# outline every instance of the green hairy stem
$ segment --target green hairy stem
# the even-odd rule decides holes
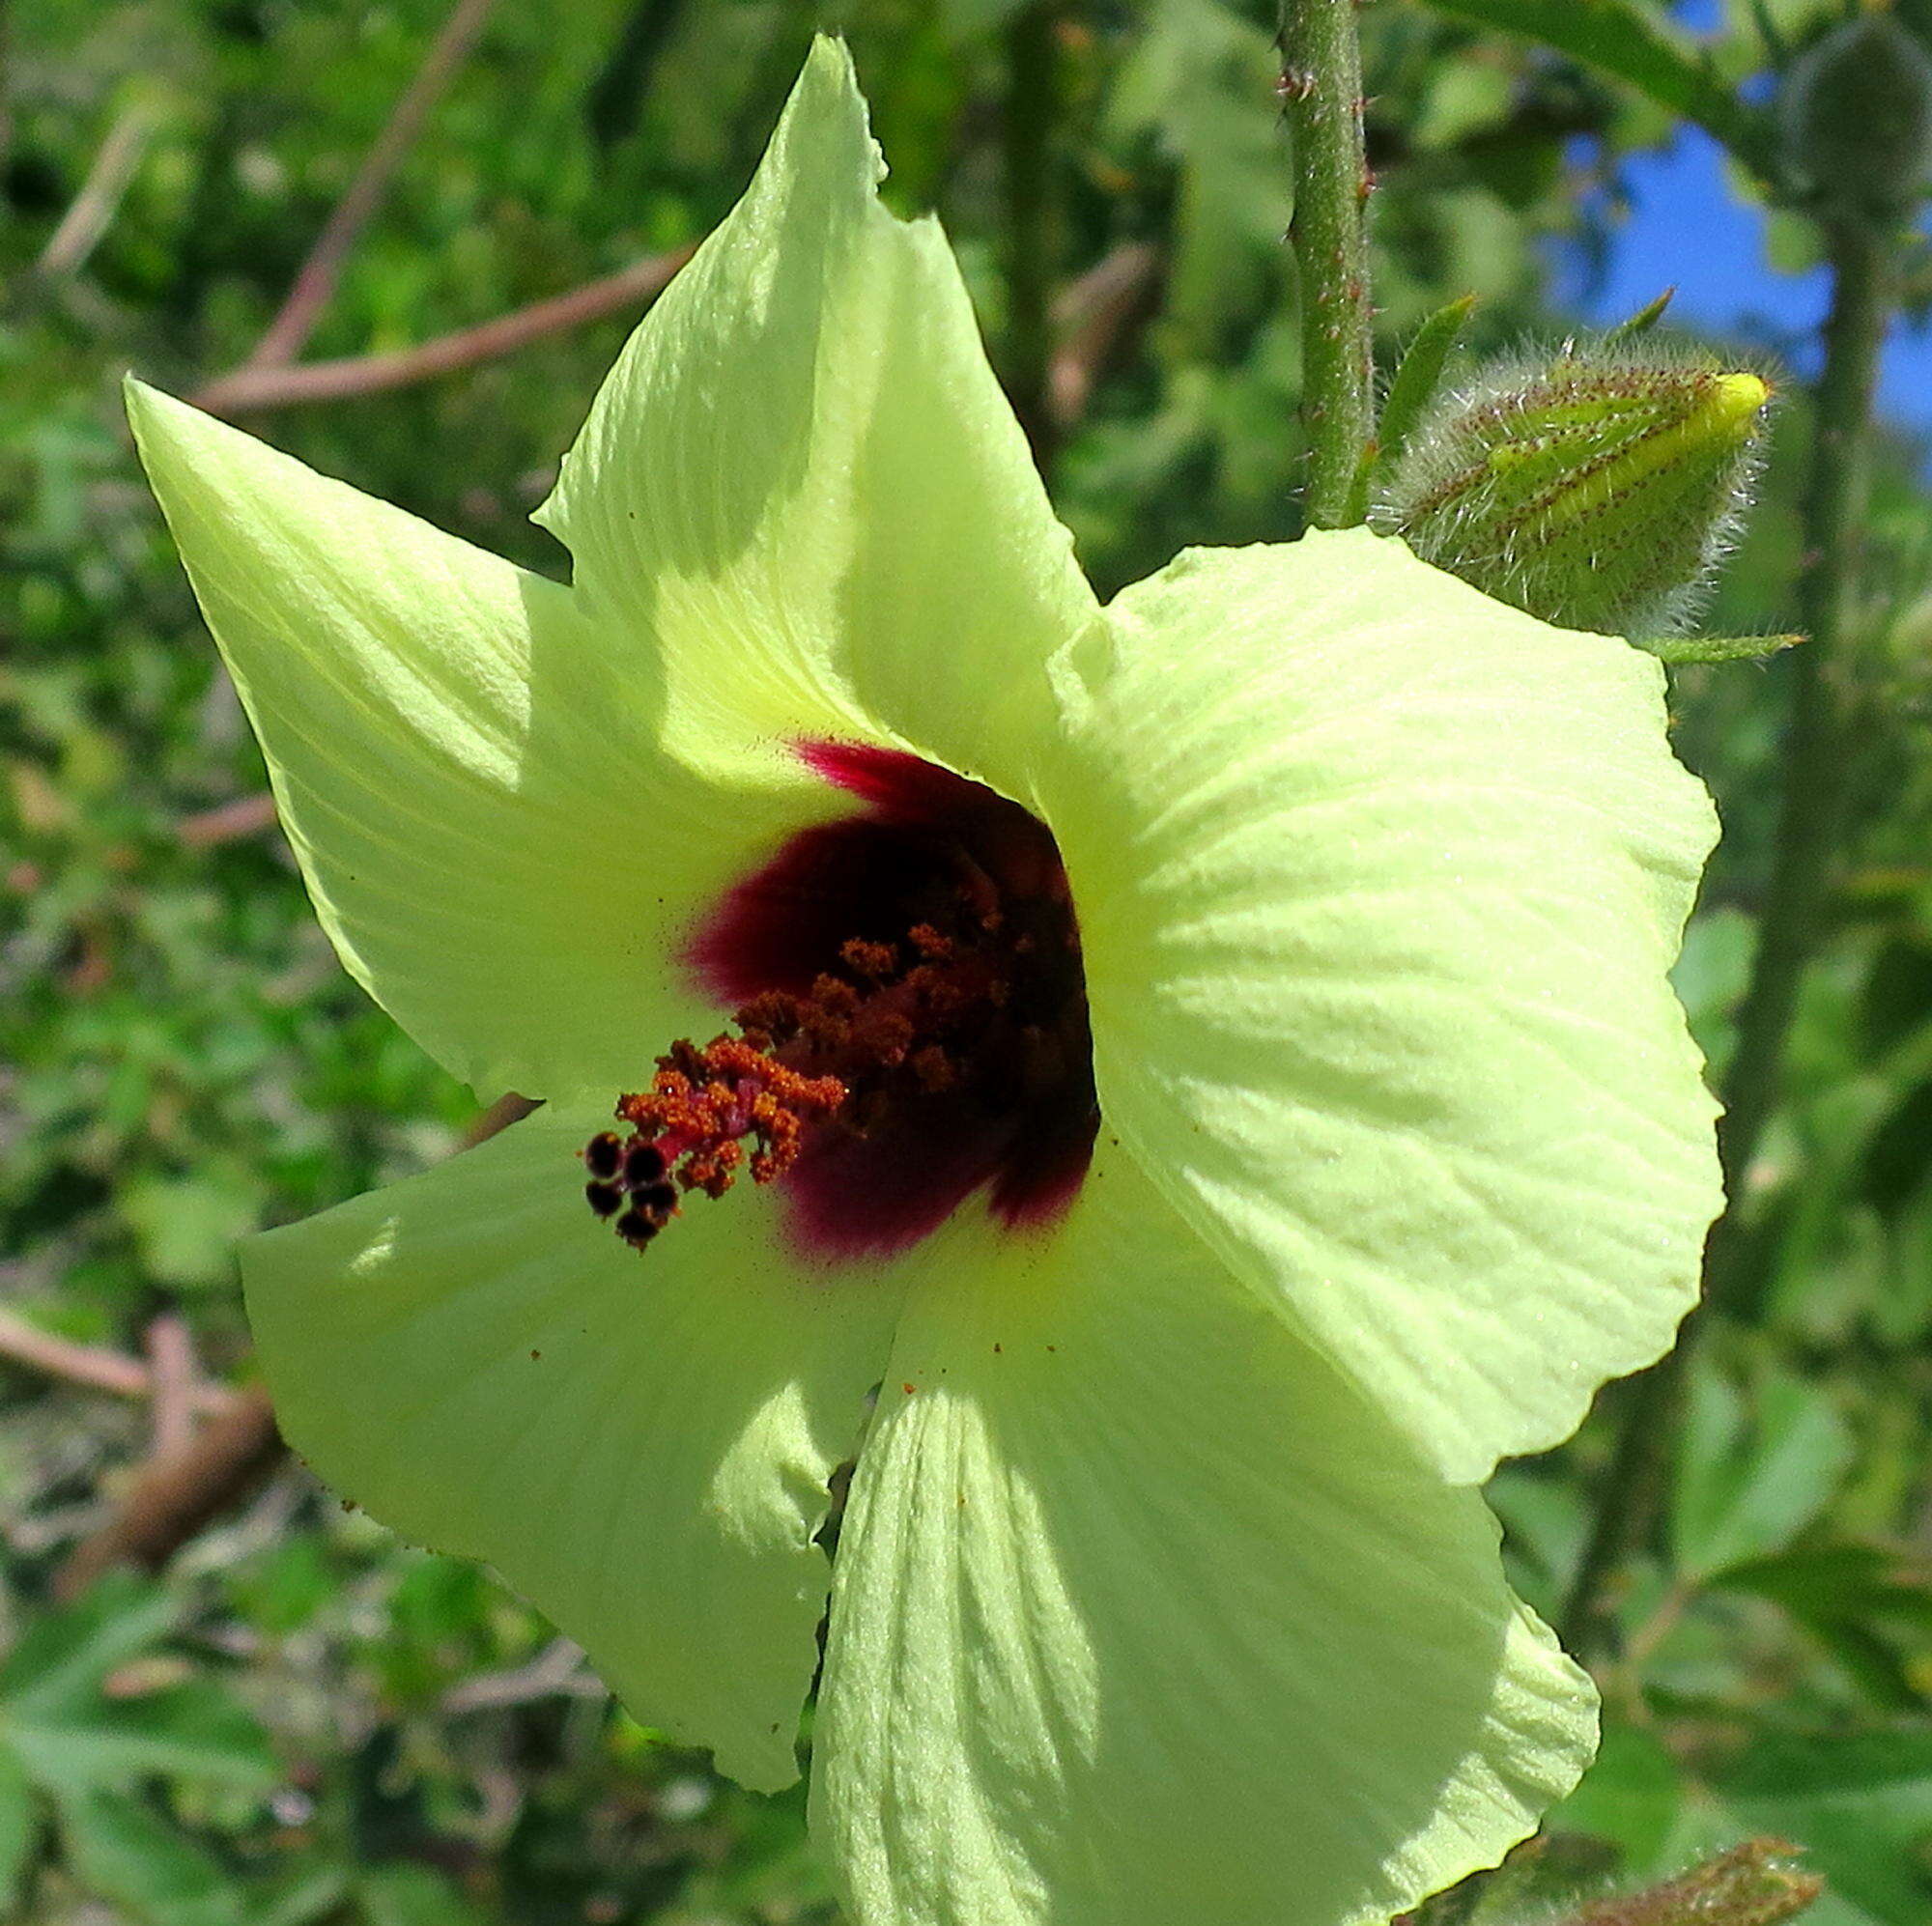
[[[1833,289],[1803,514],[1804,561],[1799,583],[1800,610],[1809,640],[1792,656],[1791,709],[1783,759],[1784,783],[1774,865],[1751,979],[1739,1014],[1737,1045],[1721,1087],[1726,1110],[1718,1136],[1730,1206],[1713,1230],[1706,1257],[1706,1302],[1721,1306],[1735,1294],[1744,1180],[1778,1095],[1787,1042],[1804,969],[1816,948],[1848,823],[1845,777],[1852,722],[1842,654],[1858,589],[1873,397],[1879,354],[1891,302],[1895,262],[1890,229],[1877,222],[1847,216],[1827,227]],[[1651,1535],[1662,1508],[1700,1313],[1693,1316],[1675,1350],[1636,1380],[1629,1394],[1605,1493],[1560,1624],[1567,1642],[1584,1657],[1600,1655],[1614,1642],[1614,1593],[1621,1565]]]
[[[1310,450],[1303,514],[1313,526],[1341,527],[1364,519],[1356,483],[1376,428],[1365,212],[1369,184],[1363,145],[1360,50],[1352,0],[1283,0],[1280,21],[1284,90],[1293,147],[1294,208],[1289,234],[1298,271],[1302,341],[1302,415]]]

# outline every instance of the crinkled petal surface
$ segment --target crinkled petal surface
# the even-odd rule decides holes
[[[1492,1525],[1463,1482],[1567,1430],[1601,1378],[1655,1355],[1689,1301],[1716,1176],[1696,1062],[1663,979],[1711,828],[1708,807],[1663,748],[1656,666],[1612,642],[1547,630],[1363,535],[1183,561],[1098,614],[997,389],[938,227],[891,217],[846,55],[819,43],[751,192],[639,328],[542,516],[572,550],[571,588],[522,574],[141,389],[130,406],[149,469],[253,721],[323,920],[352,970],[444,1063],[476,1084],[568,1099],[440,1171],[257,1241],[243,1260],[251,1317],[288,1434],[333,1484],[412,1537],[488,1560],[582,1643],[632,1707],[757,1787],[784,1783],[828,1577],[810,1535],[889,1353],[839,1555],[813,1797],[861,1926],[1160,1926],[1210,1907],[1218,1926],[1335,1926],[1380,1917],[1501,1853],[1577,1773],[1593,1728],[1588,1687],[1502,1586]],[[795,830],[852,807],[793,752],[818,738],[905,747],[1037,809],[1060,841],[1080,915],[1107,1132],[1072,1210],[1051,1227],[1003,1235],[976,1203],[890,1266],[812,1270],[781,1245],[771,1198],[695,1205],[644,1261],[589,1216],[573,1153],[670,1036],[711,1027],[673,965],[693,920]]]
[[[957,1221],[911,1298],[860,1461],[838,1556],[833,1620],[813,1751],[813,1826],[832,1846],[857,1926],[1342,1926],[1380,1919],[1505,1852],[1581,1770],[1595,1739],[1589,1684],[1506,1590],[1492,1523],[1474,1491],[1447,1487],[1388,1422],[1227,1269],[1119,1151],[1106,1149],[1068,1219],[1053,1233],[991,1244],[983,1228]]]
[[[776,1213],[761,1197],[741,1209],[693,1207],[675,1228],[676,1251],[641,1260],[585,1209],[576,1149],[606,1118],[548,1109],[445,1166],[244,1245],[242,1266],[250,1319],[285,1435],[331,1485],[413,1541],[488,1561],[579,1643],[639,1719],[716,1751],[721,1769],[753,1788],[773,1789],[796,1778],[793,1744],[831,1573],[812,1539],[828,1509],[827,1477],[854,1443],[898,1305],[890,1288],[829,1289],[775,1247]]]
[[[1095,607],[981,348],[969,299],[937,221],[900,222],[875,197],[882,167],[843,45],[824,39],[815,45],[751,191],[653,308],[613,370],[540,519],[571,548],[578,588],[605,625],[657,638],[667,706],[666,742],[698,767],[724,766],[776,739],[808,735],[895,741],[1018,796],[1051,711],[1043,670],[1052,652],[1094,618]]]
[[[936,222],[899,222],[875,198],[881,167],[843,46],[818,42],[750,192],[645,318],[611,376],[542,517],[573,550],[575,590],[519,571],[147,388],[130,385],[129,411],[152,480],[264,748],[283,817],[326,925],[352,973],[447,1067],[478,1087],[554,1096],[612,1088],[636,1070],[636,1052],[703,1020],[666,967],[696,915],[792,831],[850,807],[791,754],[798,741],[828,736],[903,745],[1019,794],[1050,735],[1046,662],[1098,612],[982,352],[968,297]]]
[[[836,812],[819,784],[775,756],[770,786],[721,792],[657,749],[649,654],[620,633],[586,622],[569,589],[517,569],[303,466],[182,404],[132,383],[128,409],[147,469],[265,752],[280,813],[325,926],[351,973],[451,1072],[492,1093],[511,1087],[538,1096],[615,1088],[662,1042],[703,1014],[666,967],[672,935],[743,866],[746,853],[813,812]]]
[[[1102,1111],[1151,1180],[1241,1276],[1327,1351],[1459,1484],[1480,1481],[1501,1455],[1544,1449],[1572,1430],[1601,1381],[1657,1357],[1694,1297],[1702,1236],[1720,1201],[1710,1096],[1666,974],[1716,827],[1709,800],[1666,747],[1660,666],[1617,640],[1555,630],[1491,601],[1387,541],[1357,530],[1275,548],[1193,552],[1119,598],[1111,629],[1070,648],[1058,670],[1070,745],[1053,763],[1039,799],[1072,877],[1081,921]]]

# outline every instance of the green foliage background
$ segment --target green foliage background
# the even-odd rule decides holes
[[[242,1232],[299,1216],[448,1153],[476,1109],[336,967],[272,829],[207,840],[201,812],[260,790],[263,770],[132,461],[116,396],[126,367],[183,392],[244,358],[445,15],[440,0],[16,0],[0,30],[0,1308],[71,1339],[134,1353],[164,1313],[185,1317],[210,1376],[242,1384],[251,1369],[229,1248]],[[831,1920],[797,1797],[753,1799],[626,1720],[539,1619],[476,1570],[404,1548],[287,1464],[146,1580],[120,1574],[71,1606],[54,1598],[62,1560],[110,1515],[150,1446],[142,1406],[0,1364],[0,1918],[189,1926]],[[1799,1840],[1833,1883],[1819,1926],[1922,1926],[1932,1911],[1932,513],[1906,450],[1888,449],[1867,539],[1876,584],[1852,657],[1868,704],[1859,779],[1872,807],[1800,1019],[1789,1096],[1752,1181],[1745,1289],[1701,1358],[1661,1542],[1626,1593],[1604,1759],[1536,1850],[1457,1909],[1481,1919],[1616,1871],[1647,1875],[1755,1830]],[[903,208],[942,210],[999,360],[1011,346],[1001,139],[1013,0],[584,0],[559,9],[502,1],[355,248],[308,354],[361,355],[431,339],[702,236],[742,188],[815,24],[850,35]],[[1159,266],[1054,460],[1053,492],[1103,590],[1158,566],[1179,546],[1292,537],[1298,383],[1270,7],[1258,0],[1069,0],[1055,9],[1061,92],[1047,154],[1047,274],[1059,288],[1139,246]],[[1544,303],[1550,240],[1595,241],[1583,193],[1669,120],[1565,61],[1389,0],[1364,13],[1383,358],[1445,299],[1475,292],[1477,351],[1563,331]],[[402,392],[277,412],[255,425],[305,460],[527,564],[557,571],[561,552],[526,521],[629,323],[626,316]],[[1721,1063],[1748,962],[1767,857],[1783,665],[1680,672],[1678,740],[1721,799],[1727,834],[1679,976],[1701,1038]],[[1520,1587],[1554,1612],[1578,1554],[1608,1435],[1602,1411],[1572,1447],[1495,1481]],[[1802,396],[1782,409],[1765,501],[1711,616],[1719,633],[1789,626]],[[86,259],[48,272],[42,255],[115,131],[133,126],[139,160]],[[1802,42],[1835,7],[1735,4],[1716,59],[1733,76],[1763,65],[1762,19]],[[1783,259],[1808,259],[1804,228],[1780,217]]]

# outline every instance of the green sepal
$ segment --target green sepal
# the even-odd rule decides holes
[[[1375,470],[1398,461],[1409,435],[1435,395],[1450,355],[1460,340],[1476,301],[1474,295],[1465,295],[1438,309],[1426,320],[1404,354],[1388,389],[1377,440],[1364,455],[1350,502],[1351,525],[1366,520],[1370,486]]]
[[[1625,341],[1650,332],[1662,318],[1677,291],[1674,284],[1667,287],[1650,301],[1605,332],[1604,339],[1605,343]]]
[[[1802,634],[1788,633],[1757,636],[1709,637],[1666,637],[1635,638],[1635,645],[1672,666],[1763,660],[1804,643],[1807,638]]]

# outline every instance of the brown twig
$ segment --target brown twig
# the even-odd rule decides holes
[[[461,1681],[444,1692],[440,1707],[445,1714],[457,1715],[483,1711],[508,1709],[556,1696],[606,1698],[609,1690],[586,1667],[583,1650],[567,1638],[557,1637],[527,1664],[510,1670],[483,1673]]]
[[[251,1386],[180,1449],[150,1459],[143,1466],[110,1519],[81,1542],[56,1573],[53,1590],[63,1602],[78,1597],[94,1579],[114,1566],[130,1562],[155,1571],[208,1523],[259,1486],[284,1453],[266,1390]]]
[[[1049,401],[1057,423],[1063,430],[1076,423],[1085,411],[1096,383],[1156,307],[1163,263],[1159,251],[1148,243],[1132,242],[1118,246],[1065,289],[1054,303],[1053,318],[1059,339],[1048,371]]]
[[[194,1432],[194,1395],[199,1374],[190,1329],[179,1314],[167,1313],[152,1318],[145,1334],[151,1386],[150,1455],[158,1459],[185,1448]]]
[[[128,108],[115,119],[95,156],[81,187],[41,253],[36,269],[49,278],[71,274],[80,268],[107,229],[141,162],[158,121],[152,106],[144,103]]]
[[[217,1414],[184,1443],[151,1452],[107,1521],[77,1545],[55,1576],[54,1587],[58,1598],[71,1600],[109,1568],[130,1562],[156,1571],[194,1536],[255,1490],[286,1455],[266,1389],[254,1385],[238,1392],[223,1392]],[[479,1115],[463,1134],[462,1147],[470,1147],[536,1109],[533,1101],[508,1093]],[[147,1392],[154,1374],[138,1361],[64,1345],[63,1350],[86,1352],[82,1366],[99,1372],[101,1356],[111,1360],[117,1383],[100,1385],[137,1396]],[[8,1322],[0,1320],[0,1348],[4,1348]],[[101,1381],[81,1379],[71,1370],[59,1374],[74,1381]]]
[[[294,361],[309,340],[333,292],[341,270],[360,233],[380,206],[395,171],[444,89],[481,33],[495,0],[457,0],[441,30],[324,227],[282,305],[247,360],[248,368],[279,367]]]
[[[190,848],[207,848],[244,838],[272,827],[277,820],[273,797],[267,789],[244,795],[183,818],[175,828],[179,841]]]
[[[13,1313],[0,1310],[0,1358],[71,1385],[137,1400],[153,1395],[154,1381],[150,1367],[141,1360],[110,1348],[72,1342],[44,1331]],[[194,1386],[193,1401],[199,1411],[220,1412],[232,1402],[235,1395],[220,1385],[201,1383]]]
[[[685,247],[666,254],[646,257],[624,269],[567,293],[404,351],[283,367],[242,366],[188,396],[193,405],[214,414],[228,416],[377,393],[415,383],[509,354],[546,336],[577,327],[656,297],[693,251]]]
[[[513,1092],[506,1092],[471,1120],[459,1136],[459,1150],[471,1148],[532,1114],[539,1106],[539,1102]]]

